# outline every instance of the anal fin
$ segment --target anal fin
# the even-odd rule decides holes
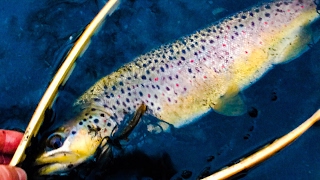
[[[225,94],[218,99],[219,100],[210,106],[217,112],[217,113],[228,116],[239,116],[247,112],[247,108],[245,103],[244,103],[243,99],[239,93],[239,89],[237,86],[233,86],[229,88]]]

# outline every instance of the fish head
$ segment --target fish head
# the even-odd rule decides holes
[[[88,161],[91,160],[95,161],[95,158],[103,151],[104,153],[111,152],[107,140],[112,134],[117,127],[117,123],[111,119],[109,115],[105,112],[96,108],[88,108],[67,123],[60,127],[52,133],[44,140],[42,142],[42,151],[35,161],[35,165],[39,168],[36,174],[43,175],[66,175],[73,169],[79,165]]]

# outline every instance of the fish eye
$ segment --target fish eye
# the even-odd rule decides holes
[[[46,146],[49,148],[53,149],[57,149],[61,147],[63,144],[63,139],[61,135],[57,134],[52,134],[54,135],[49,136],[46,142]]]

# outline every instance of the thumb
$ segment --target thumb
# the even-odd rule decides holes
[[[18,167],[9,166],[5,165],[0,165],[0,179],[13,180],[27,180],[27,176],[26,172],[22,169]]]

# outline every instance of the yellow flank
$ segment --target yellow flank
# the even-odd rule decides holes
[[[280,29],[274,29],[267,32],[261,33],[261,37],[260,41],[262,42],[262,46],[257,45],[256,47],[246,47],[250,49],[253,49],[250,54],[246,57],[240,57],[240,59],[236,59],[231,67],[231,71],[233,84],[237,84],[241,90],[245,88],[256,81],[269,69],[275,64],[282,63],[291,60],[306,51],[309,43],[312,43],[312,38],[317,36],[313,36],[313,32],[310,26],[306,25],[312,21],[317,16],[319,16],[316,11],[313,10],[300,14],[300,17],[295,18],[290,24],[286,24]]]
[[[202,115],[207,112],[218,103],[221,96],[223,96],[229,86],[229,75],[225,73],[218,74],[211,71],[208,68],[206,73],[209,77],[205,80],[201,79],[193,83],[198,85],[193,85],[185,95],[177,97],[177,103],[168,104],[165,98],[163,98],[162,112],[155,115],[160,119],[169,123],[177,127],[191,122]]]

